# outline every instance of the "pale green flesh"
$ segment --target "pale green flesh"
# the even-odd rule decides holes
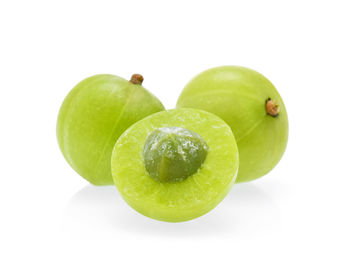
[[[262,75],[252,70],[242,67],[226,66],[208,70],[200,74],[190,81],[184,89],[179,98],[177,103],[177,107],[187,107],[201,109],[215,114],[222,118],[231,128],[236,138],[240,156],[240,167],[237,179],[237,182],[243,182],[253,180],[266,174],[274,168],[281,158],[286,148],[288,136],[288,120],[286,110],[282,100],[274,86]],[[268,98],[276,100],[280,106],[280,113],[275,119],[266,113],[265,105]]]
[[[176,109],[154,114],[136,123],[123,133],[116,143],[112,156],[112,173],[116,186],[129,205],[139,212],[149,217],[160,220],[172,222],[185,221],[198,217],[210,211],[225,197],[233,184],[238,170],[238,152],[234,137],[231,130],[227,124],[217,116],[203,111],[192,109]],[[150,133],[157,129],[167,127],[181,127],[192,131],[201,136],[208,146],[207,155],[203,163],[196,173],[179,182],[165,183],[159,182],[152,178],[144,166],[143,150],[146,140]]]
[[[143,151],[143,156],[146,170],[147,170],[151,177],[160,182],[177,182],[182,181],[193,174],[196,173],[204,161],[207,155],[208,147],[204,140],[199,135],[192,131],[181,127],[166,127],[154,130],[147,136]]]
[[[60,148],[64,156],[73,169],[90,182],[96,185],[102,185],[113,184],[110,165],[110,159],[114,144],[120,135],[131,125],[137,121],[149,115],[165,109],[158,99],[141,86],[132,84],[126,80],[116,76],[110,75],[97,75],[86,79],[73,88],[64,101],[60,110],[57,123],[57,136]]]

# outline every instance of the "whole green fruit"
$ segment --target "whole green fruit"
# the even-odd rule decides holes
[[[142,214],[158,220],[173,222],[186,221],[200,216],[208,212],[218,205],[231,189],[237,175],[239,162],[238,151],[234,136],[230,128],[222,119],[215,115],[201,110],[193,109],[173,109],[156,113],[141,120],[133,125],[122,134],[116,144],[112,156],[112,174],[116,185],[122,196],[129,205]]]
[[[288,119],[286,109],[281,97],[271,82],[262,75],[257,72],[247,68],[235,66],[224,66],[207,70],[198,75],[189,82],[183,90],[177,102],[177,107],[185,107],[196,108],[211,112],[221,117],[231,128],[235,136],[239,151],[240,163],[237,182],[244,182],[256,179],[270,172],[280,160],[286,148],[288,136]]]
[[[114,145],[119,137],[130,125],[151,114],[164,110],[162,103],[153,95],[142,86],[143,77],[137,74],[133,75],[130,81],[124,79],[117,76],[104,74],[90,77],[82,81],[73,88],[65,99],[60,109],[57,122],[57,137],[60,148],[66,160],[77,173],[94,185],[102,185],[113,184],[111,172],[111,156]]]

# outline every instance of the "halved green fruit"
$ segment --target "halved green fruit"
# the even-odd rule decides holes
[[[231,66],[224,66],[207,70],[201,73],[191,80],[182,91],[177,103],[177,108],[195,108],[204,110],[215,114],[222,118],[231,128],[235,136],[239,150],[240,162],[240,167],[237,179],[237,182],[244,182],[256,179],[266,174],[273,169],[280,160],[286,148],[288,136],[288,119],[286,109],[281,97],[271,82],[262,75],[255,71],[243,67]]]
[[[65,158],[74,170],[91,183],[97,185],[113,184],[111,172],[110,161],[113,148],[120,135],[131,125],[141,119],[151,114],[164,110],[162,103],[153,95],[140,85],[144,79],[139,75],[133,75],[132,79],[128,81],[117,76],[104,74],[105,75],[95,75],[84,80],[74,87],[64,100],[59,113],[57,123],[57,137],[60,148]]]
[[[235,180],[238,169],[238,152],[235,140],[230,127],[220,118],[210,113],[194,109],[175,109],[154,114],[134,124],[121,135],[114,148],[112,156],[112,173],[115,184],[126,202],[137,211],[149,217],[163,221],[176,222],[189,220],[200,216],[208,212],[221,202],[229,191]]]

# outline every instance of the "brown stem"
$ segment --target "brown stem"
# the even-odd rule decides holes
[[[273,100],[270,98],[268,98],[266,102],[266,110],[267,114],[268,114],[273,117],[277,117],[279,115],[279,111],[280,109],[278,103],[277,105],[277,101]]]
[[[134,84],[141,85],[144,79],[142,75],[138,74],[133,74],[129,82],[133,83]]]

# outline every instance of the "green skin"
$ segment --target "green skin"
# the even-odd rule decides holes
[[[234,183],[238,170],[239,159],[237,146],[231,129],[224,121],[215,115],[204,111],[193,109],[175,109],[154,114],[134,124],[120,136],[114,148],[112,156],[112,174],[116,185],[122,196],[128,204],[141,214],[159,220],[171,222],[186,221],[200,216],[208,212],[218,205],[228,193]],[[156,167],[146,167],[153,159]],[[183,165],[189,165],[189,172],[184,171]]]
[[[94,185],[106,185],[113,184],[110,163],[113,148],[118,138],[129,126],[143,118],[154,113],[164,110],[162,103],[154,96],[139,84],[134,84],[124,79],[117,76],[104,74],[90,77],[82,81],[72,89],[65,99],[59,112],[57,123],[57,137],[60,148],[66,160],[77,173]]]
[[[215,114],[222,118],[231,128],[235,136],[239,151],[240,161],[240,165],[237,182],[245,182],[253,180],[265,175],[273,169],[280,160],[286,148],[288,137],[288,119],[286,110],[282,99],[277,91],[270,81],[260,74],[255,71],[243,67],[231,66],[224,66],[211,69],[201,73],[189,82],[183,90],[177,102],[177,108],[184,108],[184,107],[201,109]],[[279,111],[278,115],[274,117],[267,113],[266,106],[267,99],[272,99],[278,106]]]

